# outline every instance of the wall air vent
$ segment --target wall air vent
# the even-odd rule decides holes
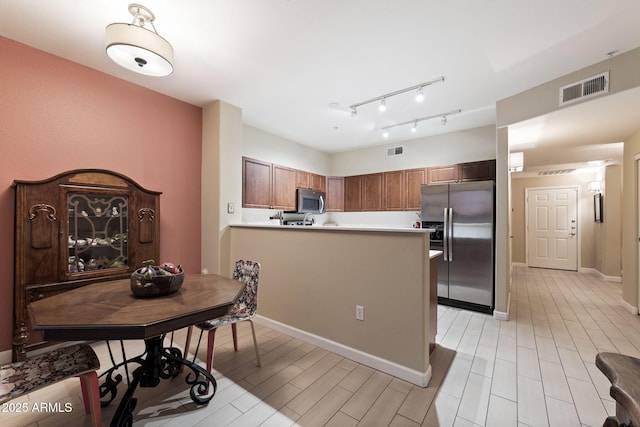
[[[387,157],[391,156],[402,155],[404,151],[404,147],[402,146],[396,146],[398,147],[393,147],[387,148]]]
[[[559,93],[560,106],[566,105],[578,101],[609,92],[609,71],[597,75],[572,84],[561,87]]]
[[[576,169],[562,169],[558,170],[544,171],[537,172],[539,176],[550,176],[566,174],[572,173]]]

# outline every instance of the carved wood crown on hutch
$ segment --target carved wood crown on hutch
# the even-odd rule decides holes
[[[159,248],[160,192],[148,190],[126,176],[116,172],[98,169],[79,169],[61,173],[47,179],[34,181],[15,180],[13,184],[15,191],[14,282],[14,321],[13,360],[25,360],[27,352],[49,345],[31,330],[27,308],[30,302],[96,282],[126,278],[147,259],[158,260]]]

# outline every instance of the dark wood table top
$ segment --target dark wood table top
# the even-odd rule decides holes
[[[244,286],[242,282],[217,275],[186,275],[182,287],[176,292],[166,296],[147,298],[136,298],[130,290],[130,279],[101,282],[71,290],[30,304],[29,311],[34,330],[42,331],[45,340],[56,341],[82,340],[133,339],[147,339],[226,314],[241,293]]]

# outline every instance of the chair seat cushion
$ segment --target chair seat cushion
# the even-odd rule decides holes
[[[251,319],[253,316],[249,315],[248,312],[245,314],[239,313],[239,315],[232,315],[230,314],[213,319],[208,320],[200,324],[196,325],[199,329],[208,330],[214,329],[221,326]]]
[[[88,344],[77,344],[34,356],[23,361],[0,366],[0,402],[4,402],[46,386],[68,378],[99,369],[100,365],[99,360],[93,349]]]

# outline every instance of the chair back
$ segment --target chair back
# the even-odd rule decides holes
[[[260,267],[260,263],[246,260],[237,260],[235,266],[235,268],[232,275],[233,279],[244,281],[245,286],[241,295],[236,303],[236,306],[245,306],[250,316],[254,315],[257,309],[257,297],[259,277]]]

